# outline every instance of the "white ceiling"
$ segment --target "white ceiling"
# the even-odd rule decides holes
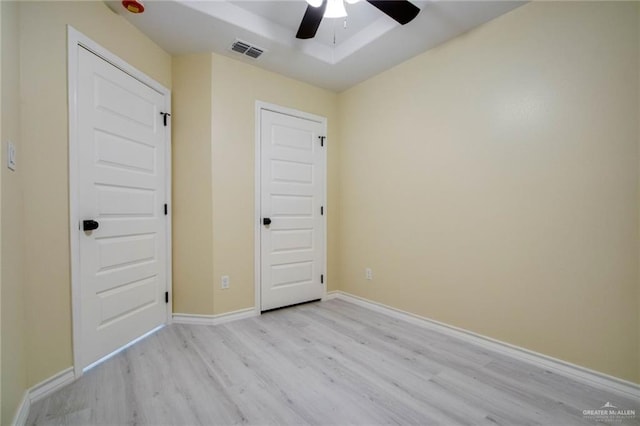
[[[365,1],[346,6],[348,15],[344,29],[344,19],[323,19],[316,37],[310,40],[297,40],[295,35],[306,8],[305,0],[274,1],[212,0],[208,1],[162,0],[146,0],[144,14],[133,15],[124,10],[117,1],[107,1],[108,5],[127,19],[168,52],[175,55],[202,52],[215,52],[331,90],[342,91],[412,57],[524,4],[520,1],[435,1],[411,0],[422,11],[410,24],[402,26]],[[267,51],[256,61],[228,49],[236,38],[257,46]]]

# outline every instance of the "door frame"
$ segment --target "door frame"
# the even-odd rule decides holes
[[[326,298],[328,285],[327,270],[327,219],[328,215],[327,198],[327,151],[328,147],[327,118],[297,110],[257,100],[255,104],[255,196],[254,205],[255,209],[254,232],[254,273],[255,311],[257,315],[261,315],[261,285],[262,273],[261,232],[262,228],[261,221],[262,178],[261,169],[262,158],[261,143],[261,114],[263,110],[282,114],[317,122],[322,125],[325,138],[324,143],[324,150],[322,150],[324,182],[323,195],[324,200],[323,231],[321,235],[323,242],[323,258],[321,268],[325,276],[322,300]]]
[[[78,224],[80,219],[78,212],[79,203],[78,184],[79,169],[78,158],[78,131],[77,112],[78,66],[79,62],[78,47],[83,47],[107,62],[151,88],[164,96],[165,102],[164,108],[166,112],[171,112],[171,94],[170,90],[115,55],[69,25],[67,25],[67,57],[68,99],[69,189],[70,253],[71,281],[73,362],[75,377],[79,378],[84,372],[79,362],[82,345],[80,261],[79,239],[81,235]],[[165,179],[166,201],[171,208],[171,120],[169,120],[168,130],[165,135]],[[166,230],[166,269],[167,285],[166,290],[172,295],[172,230],[171,217],[170,214],[165,222]],[[172,296],[166,305],[166,315],[165,324],[171,323],[172,303]]]

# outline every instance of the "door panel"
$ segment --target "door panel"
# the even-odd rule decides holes
[[[167,289],[167,224],[163,206],[166,201],[165,159],[165,128],[161,123],[161,111],[165,104],[164,96],[85,49],[79,47],[78,80],[78,212],[81,220],[93,219],[100,224],[96,230],[79,233],[82,342],[79,362],[83,368],[167,321],[167,315],[164,294]]]
[[[155,156],[155,147],[140,143],[133,140],[96,130],[96,147],[97,163],[117,168],[152,174],[155,173],[155,166],[154,162]]]
[[[319,122],[261,109],[261,214],[273,221],[267,226],[261,226],[261,309],[266,310],[321,298],[325,292],[322,280],[324,255],[324,221],[320,211],[324,201],[324,154],[319,137],[324,133],[324,125]]]

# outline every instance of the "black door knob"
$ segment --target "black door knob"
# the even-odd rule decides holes
[[[86,231],[91,231],[96,229],[99,227],[99,223],[97,221],[93,220],[84,220],[83,223],[83,230]]]
[[[270,225],[272,221],[271,220],[270,218],[263,218],[263,225]]]

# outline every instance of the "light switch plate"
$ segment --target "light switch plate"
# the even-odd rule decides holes
[[[7,153],[7,166],[10,170],[15,171],[16,169],[16,150],[15,146],[12,142],[8,142]]]

